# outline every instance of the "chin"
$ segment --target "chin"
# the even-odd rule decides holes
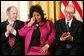
[[[67,19],[68,21],[72,19],[70,18]]]
[[[13,21],[16,21],[16,19],[13,19]]]

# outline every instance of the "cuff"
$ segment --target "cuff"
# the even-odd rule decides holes
[[[59,39],[62,40],[62,38]]]
[[[47,44],[46,45],[49,49],[49,45]]]
[[[71,37],[71,41],[73,41],[73,37]]]
[[[8,34],[10,33],[6,32],[5,33],[6,38],[10,35]]]
[[[12,34],[16,36],[16,30],[14,29],[12,33]]]

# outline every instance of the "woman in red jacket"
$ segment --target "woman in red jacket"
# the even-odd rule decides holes
[[[55,39],[55,31],[53,25],[53,23],[51,21],[47,20],[44,18],[44,14],[42,8],[38,5],[34,5],[36,6],[32,6],[30,9],[30,13],[29,18],[30,16],[30,21],[25,24],[24,27],[22,27],[19,31],[19,35],[21,36],[25,36],[25,55],[45,55],[49,54],[48,50],[50,46],[53,42]]]

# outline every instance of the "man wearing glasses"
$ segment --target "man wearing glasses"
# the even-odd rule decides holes
[[[82,52],[81,48],[82,50],[82,42],[83,44],[82,39],[83,35],[82,28],[82,22],[79,21],[75,19],[74,15],[75,13],[75,7],[71,5],[67,5],[69,6],[66,6],[64,10],[65,16],[65,18],[63,19],[58,20],[55,24],[55,28],[57,33],[56,38],[57,43],[58,41],[58,47],[56,47],[56,50],[55,55],[79,55],[77,54],[81,55]]]

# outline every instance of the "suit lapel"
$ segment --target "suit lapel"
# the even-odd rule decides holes
[[[66,32],[66,24],[64,19],[62,25],[64,32]]]
[[[16,29],[16,20],[13,25],[14,29]]]
[[[75,19],[73,19],[71,24],[70,31],[71,32],[75,30],[73,30],[75,27]]]
[[[75,31],[73,30],[75,27],[75,18],[73,18],[71,25],[70,29],[69,27],[70,32]],[[64,30],[65,33],[66,31],[66,24],[64,19],[62,25],[62,26]]]
[[[14,28],[16,28],[16,20],[13,25]],[[8,20],[6,20],[6,27],[9,23]]]
[[[10,24],[9,23],[7,19],[6,21],[6,25]]]

